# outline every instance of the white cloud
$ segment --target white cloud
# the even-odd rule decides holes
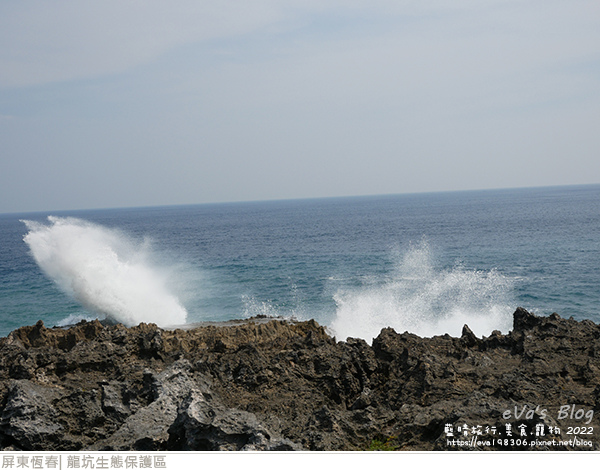
[[[153,59],[174,47],[187,43],[241,34],[261,27],[277,19],[278,13],[265,2],[246,2],[227,0],[216,2],[142,0],[135,1],[107,0],[100,2],[83,2],[76,0],[67,0],[59,2],[31,1],[17,1],[3,2],[0,6],[0,87],[24,86],[84,78],[121,72]]]
[[[178,46],[244,36],[259,31],[266,31],[294,34],[297,51],[307,57],[336,53],[325,57],[326,70],[341,65],[336,74],[340,74],[353,64],[354,54],[361,60],[369,52],[376,61],[385,53],[389,61],[385,68],[393,72],[400,64],[412,68],[411,74],[422,84],[423,77],[430,81],[442,73],[449,79],[474,73],[491,75],[539,64],[548,58],[575,57],[597,52],[597,21],[594,15],[598,9],[592,1],[565,2],[499,0],[446,2],[388,1],[337,1],[331,2],[262,0],[258,1],[222,0],[218,2],[178,0],[168,2],[153,0],[85,2],[68,0],[58,2],[10,0],[0,3],[0,87],[19,87],[120,73],[150,62]],[[358,27],[362,19],[368,30],[361,28],[336,35],[336,26],[352,18]],[[321,17],[323,30],[332,29],[325,39],[304,30]]]

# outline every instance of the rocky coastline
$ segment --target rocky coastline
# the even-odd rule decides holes
[[[21,328],[0,339],[0,451],[129,451],[133,450],[190,451],[354,451],[377,450],[419,451],[512,450],[600,450],[600,326],[592,322],[561,318],[556,314],[540,318],[519,307],[514,314],[513,329],[505,335],[497,331],[478,339],[466,325],[460,338],[447,335],[425,338],[384,328],[371,345],[360,339],[337,340],[315,321],[295,322],[278,319],[253,319],[243,322],[170,330],[147,324],[130,327],[85,321],[69,328],[46,328],[42,322]]]

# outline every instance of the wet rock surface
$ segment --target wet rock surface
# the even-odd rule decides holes
[[[513,330],[504,335],[496,332],[478,339],[466,325],[460,338],[446,335],[426,338],[385,328],[371,344],[359,339],[336,340],[317,322],[254,321],[170,331],[145,323],[129,329],[121,325],[106,326],[97,321],[83,322],[68,329],[46,328],[42,322],[16,330],[0,341],[0,450],[48,451],[53,450],[297,450],[320,451],[381,449],[388,450],[600,450],[600,327],[593,322],[559,318],[558,314],[539,318],[520,308],[514,314]],[[484,441],[473,446],[457,445],[457,441]]]

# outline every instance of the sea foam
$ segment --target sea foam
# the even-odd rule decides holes
[[[375,279],[358,288],[340,290],[333,296],[337,307],[335,317],[329,326],[340,340],[344,340],[348,337],[356,337],[371,341],[384,327],[392,327],[398,332],[408,331],[424,337],[447,334],[460,337],[463,325],[467,324],[476,335],[488,335],[494,330],[507,331],[511,325],[514,306],[512,294],[514,288],[512,279],[494,270],[483,271],[467,269],[459,263],[448,270],[436,267],[432,250],[425,241],[401,253],[394,254],[394,270],[384,279]]]
[[[186,322],[187,312],[177,297],[169,288],[169,270],[152,262],[150,244],[147,240],[137,243],[130,237],[116,230],[75,218],[49,216],[47,224],[23,220],[29,230],[24,239],[30,249],[31,254],[43,272],[63,291],[80,303],[87,309],[103,316],[130,326],[141,322],[155,323],[161,326],[178,325]]]

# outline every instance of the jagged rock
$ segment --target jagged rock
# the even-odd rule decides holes
[[[213,403],[210,394],[203,393],[193,389],[189,395],[182,403],[179,409],[177,418],[169,430],[170,436],[169,447],[174,449],[207,451],[214,450],[231,450],[235,451],[260,450],[301,450],[301,447],[288,440],[275,437],[260,424],[256,416],[251,413],[234,409],[228,409]]]
[[[59,415],[51,403],[59,396],[59,391],[34,383],[27,379],[10,382],[0,420],[0,431],[2,446],[10,445],[33,450],[44,450],[48,448],[52,448],[60,442],[64,428],[57,422]]]
[[[198,384],[191,380],[188,374],[190,367],[189,361],[182,360],[175,363],[167,369],[156,375],[147,370],[145,378],[149,385],[151,399],[149,404],[126,418],[118,430],[105,439],[91,445],[88,449],[95,450],[161,450],[165,448],[165,444],[168,439],[168,429],[176,418],[178,403],[186,397],[190,390],[204,384]],[[121,409],[127,409],[121,405]]]
[[[447,335],[425,338],[384,328],[371,345],[354,338],[338,342],[314,321],[300,322],[264,319],[167,331],[149,323],[130,328],[87,321],[69,328],[46,328],[42,322],[16,330],[0,341],[0,450],[47,451],[80,450],[366,450],[374,440],[397,450],[465,450],[448,444],[449,433],[456,437],[467,424],[499,433],[507,426],[543,426],[547,439],[558,440],[567,436],[547,435],[548,429],[588,426],[598,429],[600,405],[600,327],[589,320],[579,322],[554,315],[540,318],[519,307],[514,314],[513,331],[505,334],[496,331],[478,339],[466,324],[459,339]],[[564,445],[560,450],[600,450],[592,435],[592,446]],[[492,444],[483,450],[526,449]],[[532,450],[552,449],[545,443]]]

